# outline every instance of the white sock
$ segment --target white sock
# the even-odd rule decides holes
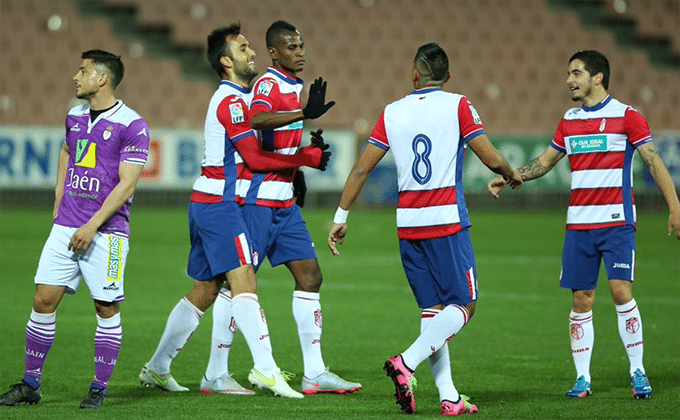
[[[242,293],[232,298],[232,308],[233,314],[237,327],[242,333],[247,343],[254,361],[254,366],[257,370],[266,375],[277,371],[278,369],[273,357],[270,338],[264,310],[260,307],[257,295],[249,293]]]
[[[447,400],[454,402],[458,401],[460,397],[452,379],[448,343],[445,343],[442,347],[429,357],[428,360],[435,384],[438,389],[440,397],[440,401]],[[424,309],[421,313],[421,332],[425,330],[432,318],[442,311],[435,309]]]
[[[302,351],[304,366],[304,376],[310,379],[315,378],[325,372],[326,367],[323,360],[321,350],[322,320],[322,314],[319,293],[315,293],[300,291],[294,291],[292,305],[293,315],[296,322]]]
[[[623,305],[616,305],[618,317],[618,323],[619,333],[629,358],[630,364],[630,373],[632,377],[634,373],[639,368],[644,374],[645,372],[643,365],[643,333],[641,316],[637,305],[634,298],[631,301]]]
[[[178,303],[171,312],[168,318],[166,326],[155,353],[148,364],[149,369],[158,373],[166,373],[170,372],[170,366],[173,360],[181,350],[198,326],[203,313],[184,297]]]
[[[592,310],[586,313],[577,313],[572,310],[570,313],[570,333],[572,354],[576,370],[577,378],[581,376],[585,377],[586,382],[591,383],[591,378],[589,370],[594,340],[594,331],[592,317]]]
[[[213,306],[213,319],[211,348],[209,360],[205,375],[208,380],[213,380],[226,374],[229,375],[228,362],[229,354],[237,328],[232,313],[231,291],[222,287]]]
[[[419,364],[438,350],[449,340],[462,329],[469,319],[468,313],[465,307],[457,305],[448,305],[442,310],[428,321],[427,325],[416,340],[406,351],[401,354],[404,362],[409,368],[415,371]]]

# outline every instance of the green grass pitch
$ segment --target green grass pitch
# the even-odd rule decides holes
[[[136,375],[155,350],[170,310],[192,287],[185,272],[188,243],[185,209],[159,209],[133,208],[131,248],[126,273],[126,302],[122,305],[123,345],[102,410],[83,412],[78,407],[93,377],[94,307],[84,284],[76,296],[66,296],[58,311],[56,341],[45,363],[42,401],[38,406],[0,407],[1,419],[345,419],[380,419],[405,418],[393,400],[394,386],[381,369],[386,359],[406,349],[419,332],[419,312],[404,276],[398,254],[394,210],[357,209],[349,216],[350,232],[338,258],[331,256],[324,241],[333,210],[304,210],[324,275],[321,299],[324,315],[323,353],[326,364],[343,377],[363,384],[364,389],[354,394],[309,396],[301,400],[274,398],[264,390],[253,397],[202,395],[198,388],[208,360],[212,318],[210,310],[171,368],[176,379],[192,391],[172,394],[141,387]],[[576,378],[570,354],[567,319],[571,305],[570,292],[558,287],[565,212],[484,211],[471,209],[472,238],[477,258],[480,294],[475,317],[450,344],[454,380],[459,391],[472,397],[479,408],[477,419],[679,419],[680,411],[680,243],[666,236],[667,215],[639,209],[635,295],[642,313],[645,343],[645,365],[655,393],[650,401],[635,401],[631,396],[627,358],[618,335],[615,310],[602,276],[594,310],[595,343],[592,364],[593,396],[580,401],[563,397]],[[33,279],[40,252],[51,225],[51,210],[2,210],[0,217],[0,392],[4,392],[22,376],[24,336],[34,290]],[[271,268],[266,263],[258,275],[260,301],[267,314],[275,358],[282,368],[297,374],[292,386],[299,389],[303,365],[291,307],[293,282],[285,267]],[[417,369],[416,418],[440,418],[438,396],[426,362]],[[243,386],[252,361],[243,337],[238,335],[231,353],[230,370]]]

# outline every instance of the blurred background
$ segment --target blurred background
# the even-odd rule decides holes
[[[328,83],[327,99],[338,104],[318,120],[305,122],[305,132],[323,127],[334,155],[326,172],[306,169],[309,206],[334,208],[349,170],[384,106],[411,92],[410,71],[416,49],[426,42],[437,42],[449,53],[451,77],[444,90],[465,94],[475,106],[493,143],[518,167],[542,152],[547,146],[561,117],[573,105],[566,84],[567,59],[579,49],[598,49],[608,57],[612,71],[609,93],[619,100],[635,107],[648,119],[657,149],[680,187],[680,0],[81,0],[0,0],[0,206],[51,206],[65,114],[79,102],[74,96],[73,78],[83,51],[96,48],[120,54],[126,67],[125,77],[115,94],[147,120],[151,130],[151,158],[135,198],[136,206],[186,206],[193,182],[199,174],[202,155],[202,130],[208,103],[220,80],[205,60],[206,37],[214,28],[238,21],[257,54],[256,63],[261,73],[271,64],[264,43],[266,28],[280,18],[298,27],[305,41],[307,63],[300,77],[308,82],[321,75]],[[495,202],[485,193],[486,183],[493,176],[471,152],[466,158],[464,184],[470,206],[508,205],[541,208],[564,208],[568,200],[570,176],[566,158],[550,174]],[[396,174],[390,153],[372,174],[361,201],[366,206],[392,206],[396,201]],[[638,157],[634,168],[637,205],[665,209],[665,202]]]

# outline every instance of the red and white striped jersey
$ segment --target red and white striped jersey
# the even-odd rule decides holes
[[[607,96],[602,102],[592,107],[571,108],[565,115],[558,126],[551,147],[568,155],[571,169],[571,195],[567,216],[567,229],[585,230],[627,225],[635,226],[636,220],[635,198],[633,189],[632,168],[633,155],[636,148],[652,140],[647,121],[640,113],[631,107]]]
[[[232,82],[223,80],[211,99],[205,122],[204,137],[204,156],[201,166],[201,174],[194,183],[193,190],[190,200],[194,202],[213,203],[236,199],[237,173],[243,171],[245,166],[242,159],[234,145],[237,141],[256,135],[250,126],[248,115],[248,107],[251,97],[251,91]]]
[[[297,169],[272,172],[258,172],[254,173],[247,168],[239,174],[239,182],[237,193],[239,197],[237,201],[241,204],[255,204],[268,207],[291,207],[294,203],[292,183]],[[253,99],[250,106],[249,114],[250,118],[262,111],[282,113],[301,111],[301,101],[300,96],[303,86],[302,80],[273,67],[269,67],[266,73],[258,79],[253,88]],[[276,129],[259,131],[261,146],[263,150],[288,155],[296,154],[301,146],[303,122],[299,121]]]
[[[398,237],[402,239],[428,239],[447,236],[471,226],[463,194],[462,177],[465,150],[467,142],[484,133],[481,120],[475,109],[465,96],[445,92],[438,88],[426,88],[417,90],[386,107],[373,130],[368,142],[393,153],[397,169],[399,196],[397,210]]]

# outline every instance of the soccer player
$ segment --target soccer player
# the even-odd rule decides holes
[[[654,147],[647,121],[637,110],[614,99],[607,92],[610,76],[610,68],[607,58],[598,51],[589,50],[576,52],[569,60],[566,80],[573,101],[582,103],[581,107],[568,110],[559,124],[553,139],[543,154],[518,170],[525,181],[538,178],[549,172],[565,155],[569,156],[572,178],[560,282],[561,287],[572,290],[573,305],[569,318],[572,354],[576,369],[577,381],[566,397],[583,398],[591,394],[590,363],[594,341],[593,318],[592,310],[601,262],[604,258],[610,289],[618,317],[618,329],[629,359],[632,392],[635,399],[651,398],[652,390],[643,365],[643,336],[640,312],[632,293],[632,283],[634,279],[636,215],[632,178],[633,153],[637,150],[665,198],[669,207],[668,236],[674,231],[680,240],[680,203],[670,176]],[[496,198],[505,184],[504,179],[496,178],[488,184],[489,191]]]
[[[259,304],[256,292],[256,280],[250,248],[250,238],[236,199],[237,172],[242,171],[245,163],[254,170],[265,170],[295,168],[304,165],[324,168],[331,154],[314,145],[304,148],[297,154],[284,156],[260,150],[257,139],[249,123],[247,111],[251,92],[248,86],[257,73],[254,62],[255,53],[240,30],[239,23],[212,31],[208,38],[208,60],[222,80],[210,102],[205,125],[205,156],[201,166],[201,176],[195,181],[189,205],[189,227],[191,246],[187,272],[194,280],[194,287],[172,310],[156,351],[139,375],[140,381],[147,386],[155,386],[168,391],[189,391],[174,380],[170,372],[170,364],[196,329],[203,314],[215,301],[226,278],[232,295],[231,306],[234,314],[224,321],[243,333],[254,360],[254,366],[248,377],[254,385],[272,390],[276,395],[292,398],[303,398],[302,394],[295,391],[287,384],[285,372],[281,371],[274,360],[265,315]],[[211,393],[253,394],[243,388],[226,371],[217,373],[218,366],[213,370],[209,369],[201,384],[201,391]]]
[[[87,396],[80,404],[80,408],[98,408],[102,406],[108,383],[118,358],[122,337],[120,304],[124,299],[124,272],[129,246],[129,211],[136,186],[148,157],[149,131],[145,120],[115,97],[114,91],[124,76],[124,66],[119,56],[100,50],[88,50],[81,55],[82,62],[74,78],[77,97],[87,103],[72,108],[66,117],[65,139],[59,155],[53,214],[54,224],[42,251],[35,277],[36,290],[31,314],[26,328],[25,371],[21,382],[12,386],[10,391],[0,396],[0,405],[13,406],[20,403],[34,404],[40,402],[42,369],[55,337],[56,310],[65,293],[75,294],[82,277],[88,287],[95,306],[97,325],[94,341],[95,375]]]
[[[387,106],[378,119],[364,150],[348,176],[328,237],[328,245],[334,255],[339,255],[337,245],[343,243],[348,229],[347,220],[348,213],[372,170],[390,149],[393,153],[397,169],[399,196],[397,211],[398,235],[403,266],[421,313],[421,334],[407,350],[386,361],[384,368],[395,384],[397,402],[406,413],[413,413],[415,409],[413,390],[415,383],[414,370],[427,358],[440,396],[441,415],[454,415],[478,412],[477,407],[468,402],[468,398],[459,394],[452,380],[447,342],[463,328],[474,314],[478,291],[476,266],[469,232],[470,222],[463,194],[462,178],[464,154],[468,145],[487,167],[507,179],[513,188],[519,188],[522,183],[517,172],[511,168],[505,157],[495,149],[484,132],[482,122],[476,110],[465,96],[442,91],[442,86],[449,78],[449,62],[445,51],[434,42],[420,46],[415,56],[411,76],[414,92]]]
[[[253,265],[257,271],[266,256],[273,267],[284,263],[295,279],[295,289],[293,293],[293,314],[296,322],[303,355],[304,375],[301,388],[304,394],[353,392],[361,389],[361,384],[347,381],[330,371],[323,361],[320,344],[322,329],[322,314],[319,294],[322,277],[311,237],[293,195],[293,183],[297,169],[256,173],[254,168],[247,166],[239,175],[239,201],[243,206],[244,218],[253,242]],[[307,105],[302,109],[300,95],[304,82],[295,75],[304,69],[305,51],[302,36],[293,25],[283,21],[276,21],[270,26],[266,34],[266,44],[273,63],[254,85],[253,90],[254,94],[249,113],[252,127],[260,131],[262,148],[283,156],[296,152],[300,147],[303,127],[302,120],[318,118],[331,108],[336,102],[325,103],[326,84],[320,77],[311,85]],[[323,143],[320,131],[311,134],[313,142]],[[229,348],[225,347],[220,357],[226,360]],[[224,334],[234,337],[226,328],[221,328]],[[223,320],[228,319],[228,315],[218,317]],[[216,353],[214,342],[211,354]]]

